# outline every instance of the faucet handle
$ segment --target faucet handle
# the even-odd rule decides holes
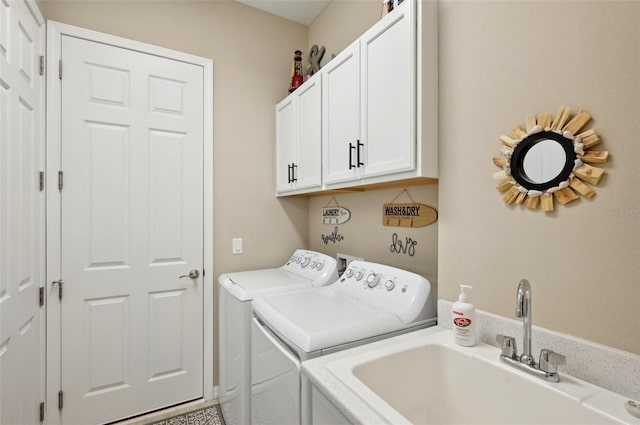
[[[517,356],[517,348],[516,341],[514,337],[497,334],[496,337],[496,343],[500,344],[501,350],[501,355],[510,358],[515,359]]]
[[[557,366],[566,364],[566,358],[564,355],[560,354],[548,349],[542,349],[540,353],[539,364],[539,368],[543,371],[549,373],[557,373]]]

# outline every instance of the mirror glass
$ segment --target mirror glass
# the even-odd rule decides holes
[[[514,149],[510,161],[511,177],[525,189],[543,191],[557,186],[562,182],[568,179],[572,172],[576,155],[574,151],[573,141],[557,133],[550,131],[543,131],[528,136],[520,141]]]
[[[524,156],[523,165],[524,172],[531,182],[538,183],[542,183],[550,181],[560,174],[566,163],[567,158],[563,147],[557,141],[549,139],[545,139],[537,142]]]

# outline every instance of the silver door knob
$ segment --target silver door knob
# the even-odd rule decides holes
[[[199,270],[195,269],[192,269],[188,274],[179,276],[179,278],[183,278],[188,277],[192,279],[195,279],[199,277]]]

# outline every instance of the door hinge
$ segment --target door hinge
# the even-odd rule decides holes
[[[40,287],[39,290],[39,306],[44,306],[44,305],[45,287]]]
[[[42,76],[45,74],[45,58],[44,56],[40,56],[39,59],[39,75]]]
[[[63,283],[64,283],[62,279],[54,281],[53,280],[52,285],[58,286],[58,296],[60,301],[62,300],[63,290]]]
[[[63,171],[59,171],[58,174],[58,186],[59,190],[62,190],[63,188]]]
[[[44,422],[45,416],[45,403],[43,402],[42,401],[39,405],[39,420],[40,422]]]
[[[59,73],[59,79],[62,80],[62,68],[63,70],[62,60],[59,60],[59,65],[58,69]]]
[[[63,392],[61,389],[58,393],[58,406],[59,410],[62,410],[63,406]]]
[[[45,175],[44,171],[40,171],[39,174],[39,190],[42,191],[44,190],[45,184]]]

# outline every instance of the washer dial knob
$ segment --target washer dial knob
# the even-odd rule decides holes
[[[355,274],[355,278],[358,282],[359,281],[363,278],[364,275],[362,271],[357,271]]]
[[[379,283],[380,277],[380,276],[374,273],[372,273],[368,275],[366,279],[366,282],[369,288],[374,288]]]
[[[324,265],[325,264],[319,261],[316,264],[316,269],[320,271],[321,270],[323,269]]]
[[[347,278],[351,278],[352,277],[354,273],[352,269],[348,269],[343,273],[345,274]]]
[[[306,268],[309,264],[311,260],[307,257],[302,260],[301,266],[304,268]]]
[[[392,280],[387,280],[384,285],[387,290],[388,291],[389,291],[393,290],[395,286],[395,282]]]

